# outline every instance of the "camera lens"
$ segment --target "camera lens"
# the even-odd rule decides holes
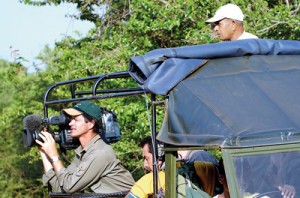
[[[31,147],[36,144],[35,139],[35,137],[34,132],[30,131],[31,130],[24,129],[22,135],[23,143],[25,147]]]

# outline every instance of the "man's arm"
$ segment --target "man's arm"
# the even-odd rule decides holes
[[[39,135],[42,138],[43,142],[36,140],[36,142],[40,145],[39,149],[41,154],[43,164],[45,172],[47,172],[53,168],[57,176],[59,172],[64,167],[59,157],[58,151],[57,150],[55,141],[50,133],[42,131]]]

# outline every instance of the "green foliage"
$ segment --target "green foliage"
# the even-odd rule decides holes
[[[247,13],[248,28],[253,27],[252,32],[256,33],[260,38],[273,39],[298,40],[300,33],[299,28],[300,22],[300,16],[299,12],[300,8],[300,4],[295,1],[295,4],[287,5],[282,2],[278,1],[276,3],[271,1],[269,2],[260,0],[260,3],[251,4],[251,6],[246,6],[245,10],[249,10],[253,11]],[[257,20],[257,16],[261,16],[258,18]]]
[[[0,179],[0,188],[2,197],[25,197],[23,196],[33,197],[36,195],[41,195],[43,191],[40,184],[41,177],[40,176],[42,169],[40,163],[28,164],[28,159],[23,158],[22,155],[26,152],[21,142],[22,118],[26,115],[35,112],[42,108],[41,99],[43,93],[41,86],[37,86],[37,75],[27,76],[25,72],[25,68],[20,65],[20,63],[7,63],[3,70],[1,66],[1,71],[2,99],[0,109],[1,112],[0,117],[0,130],[2,133],[0,140],[1,145],[0,154],[2,158],[0,166],[0,170],[1,174]]]
[[[144,54],[149,51],[157,48],[174,47],[219,42],[213,35],[209,25],[205,24],[205,20],[212,16],[216,9],[223,4],[230,2],[238,4],[246,14],[245,23],[246,30],[257,35],[261,38],[276,39],[298,39],[300,35],[300,5],[298,1],[250,0],[236,0],[232,1],[224,0],[211,1],[203,0],[180,0],[176,1],[162,0],[109,1],[87,0],[24,0],[20,2],[40,6],[52,4],[58,6],[63,3],[74,3],[80,12],[79,19],[93,21],[96,26],[87,37],[77,40],[68,36],[56,44],[53,50],[46,46],[38,56],[47,66],[44,72],[40,70],[32,74],[27,74],[21,62],[26,58],[18,57],[13,64],[0,60],[1,88],[0,115],[0,130],[2,134],[0,138],[1,147],[0,154],[3,160],[0,161],[0,188],[2,197],[42,197],[48,195],[41,183],[43,168],[36,148],[24,148],[21,141],[22,120],[25,116],[34,113],[43,114],[43,107],[44,93],[50,85],[59,82],[127,70],[130,57]],[[109,99],[97,101],[98,104],[116,112],[122,133],[122,140],[112,145],[123,164],[133,173],[136,179],[143,174],[140,149],[137,145],[140,139],[150,134],[151,126],[150,114],[151,110],[149,95]],[[113,80],[104,85],[101,89],[124,87],[136,87],[136,83],[131,80]],[[69,87],[57,87],[55,91],[49,96],[48,100],[70,98]],[[157,106],[157,130],[159,130],[164,113],[164,106]],[[91,88],[93,82],[87,82],[75,88],[82,90]],[[50,115],[57,114],[63,105],[58,105],[50,109]],[[218,150],[211,150],[213,154],[219,158],[220,154]],[[162,96],[156,100],[165,100]]]

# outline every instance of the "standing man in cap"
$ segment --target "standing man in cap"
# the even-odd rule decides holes
[[[80,102],[72,108],[67,109],[63,109],[63,112],[69,116],[71,120],[69,124],[71,132],[71,137],[79,139],[80,145],[75,151],[76,154],[74,159],[69,166],[65,168],[59,156],[55,141],[50,133],[43,131],[39,134],[43,141],[36,140],[40,151],[44,167],[45,173],[43,176],[43,183],[51,186],[53,192],[63,192],[68,193],[83,192],[86,188],[96,193],[113,193],[123,191],[129,191],[134,183],[134,181],[131,175],[121,164],[119,160],[116,156],[111,146],[106,144],[101,138],[98,132],[101,123],[102,117],[100,108],[95,104],[91,102]]]
[[[236,5],[232,4],[227,4],[223,6],[222,6],[216,11],[214,16],[206,21],[206,23],[208,23],[212,24],[214,30],[218,36],[220,40],[224,41],[228,41],[246,39],[257,39],[258,37],[245,31],[243,25],[244,15],[240,8]]]

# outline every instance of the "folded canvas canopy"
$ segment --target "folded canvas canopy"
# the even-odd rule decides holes
[[[168,96],[166,114],[158,136],[159,140],[168,144],[184,146],[206,146],[217,145],[223,147],[232,147],[249,146],[290,142],[300,142],[300,41],[253,39],[236,41],[224,42],[213,44],[154,50],[142,56],[131,58],[129,69],[130,74],[142,87],[150,92]]]

